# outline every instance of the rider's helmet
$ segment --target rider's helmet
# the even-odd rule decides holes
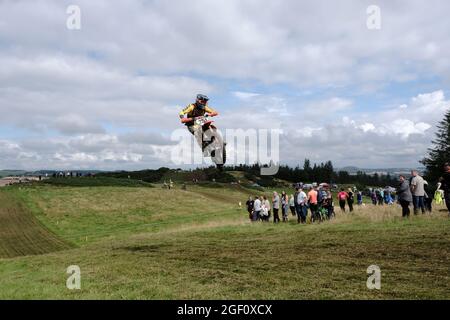
[[[204,109],[206,106],[209,99],[206,95],[200,94],[198,94],[196,98],[196,107],[198,107],[200,109]]]

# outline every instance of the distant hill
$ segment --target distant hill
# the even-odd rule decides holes
[[[10,176],[20,176],[25,174],[26,172],[27,171],[19,170],[0,170],[0,178]]]
[[[416,168],[360,168],[352,166],[348,166],[346,167],[340,168],[336,168],[336,171],[345,171],[349,173],[351,175],[356,175],[358,171],[368,174],[372,174],[370,175],[377,173],[380,175],[385,175],[389,174],[392,175],[405,174],[409,174],[412,169],[416,169],[422,172],[426,169],[422,167]]]
[[[83,174],[84,175],[89,173],[93,174],[97,174],[103,171],[97,170],[40,170],[36,171],[14,170],[0,170],[0,178],[10,176],[33,176],[42,175],[42,176],[46,175],[46,174],[50,176],[55,173],[64,172],[70,172],[70,171]]]

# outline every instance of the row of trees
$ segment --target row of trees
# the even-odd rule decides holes
[[[393,177],[390,175],[377,175],[379,174],[370,175],[363,172],[358,172],[355,176],[346,171],[335,171],[331,161],[312,165],[309,159],[305,159],[303,166],[290,167],[286,165],[280,166],[277,174],[272,177],[268,177],[260,176],[260,171],[261,167],[260,164],[232,166],[226,167],[226,171],[238,171],[245,172],[247,178],[262,179],[264,185],[274,178],[280,179],[294,183],[299,182],[317,182],[319,183],[324,182],[332,184],[356,184],[362,186],[371,186],[382,187],[395,185],[397,182],[397,177]]]

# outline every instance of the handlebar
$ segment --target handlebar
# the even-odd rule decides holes
[[[206,114],[203,116],[188,118],[183,118],[181,119],[181,123],[186,123],[190,122],[195,121],[200,118],[204,118],[213,117],[217,115],[218,114]]]

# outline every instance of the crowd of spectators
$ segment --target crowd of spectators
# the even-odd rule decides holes
[[[289,196],[284,190],[281,194],[274,191],[270,201],[266,195],[250,197],[246,203],[250,221],[260,221],[269,222],[273,216],[273,223],[285,222],[289,221],[289,213],[300,223],[306,223],[309,214],[311,222],[327,220],[334,217],[334,211],[333,196],[329,185],[323,184],[319,186],[296,186],[295,192]],[[450,165],[446,162],[443,174],[433,195],[428,182],[421,176],[417,170],[413,170],[409,179],[400,174],[398,188],[371,189],[369,195],[373,205],[381,206],[386,205],[392,205],[397,201],[402,208],[402,217],[410,217],[410,208],[412,204],[414,214],[431,212],[433,201],[439,205],[445,202],[450,215]],[[355,201],[358,206],[363,206],[363,192],[350,188],[346,190],[342,187],[337,194],[337,201],[342,212],[353,212]]]

